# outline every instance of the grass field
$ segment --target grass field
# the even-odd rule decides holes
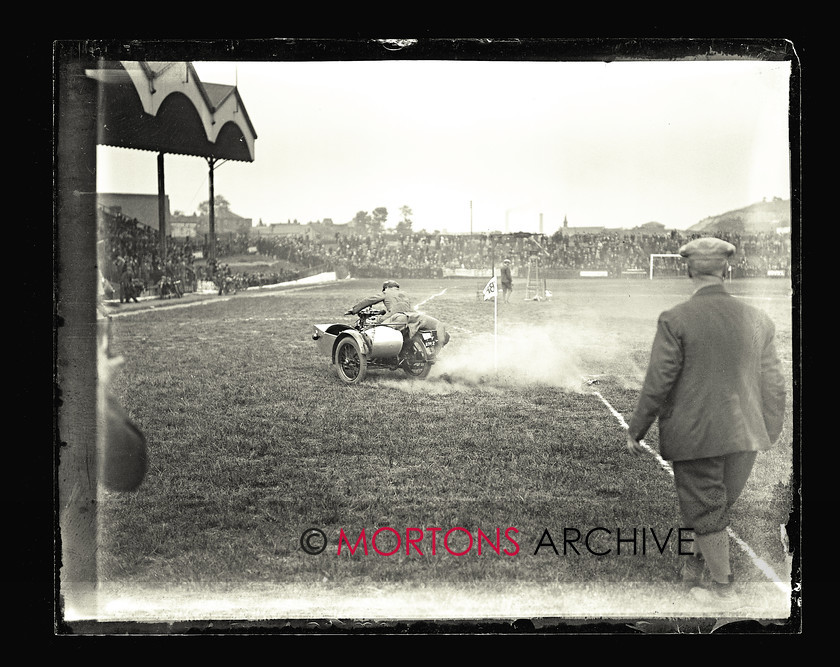
[[[156,308],[113,309],[113,351],[126,357],[114,388],[150,443],[150,467],[144,485],[133,494],[101,493],[99,560],[103,618],[145,620],[207,618],[676,618],[720,615],[697,607],[673,581],[680,562],[679,517],[670,475],[654,455],[634,457],[625,451],[623,419],[629,419],[645,369],[658,313],[690,296],[689,280],[581,280],[552,282],[548,301],[524,301],[521,280],[509,305],[479,300],[479,279],[402,280],[419,309],[448,323],[453,339],[425,382],[398,372],[372,371],[359,387],[343,386],[310,337],[313,323],[352,321],[340,314],[356,301],[378,290],[382,281],[353,280],[274,290],[249,290],[233,296],[155,302]],[[753,618],[784,619],[790,611],[788,556],[780,539],[780,525],[787,522],[793,488],[792,383],[784,434],[774,450],[763,454],[733,517],[733,567]],[[787,281],[749,280],[727,284],[733,294],[767,311],[776,322],[779,351],[792,382],[793,355],[790,285]],[[325,552],[313,556],[302,550],[301,535],[310,527],[322,530],[328,543]],[[353,546],[363,531],[369,554],[338,547],[342,532]],[[655,425],[646,441],[655,452],[658,432]]]

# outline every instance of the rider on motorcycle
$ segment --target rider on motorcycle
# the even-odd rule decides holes
[[[429,330],[437,332],[437,353],[450,341],[450,336],[442,322],[434,318],[415,311],[408,296],[402,292],[398,283],[394,280],[386,280],[383,285],[381,292],[361,300],[344,314],[354,315],[363,309],[381,302],[385,306],[386,313],[381,321],[382,324],[403,324],[408,326],[408,338],[413,337],[418,330]]]

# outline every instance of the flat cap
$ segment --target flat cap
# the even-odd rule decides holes
[[[727,258],[732,256],[736,252],[736,247],[732,244],[723,240],[713,237],[703,237],[691,241],[683,245],[679,250],[679,254],[687,258]]]
[[[679,254],[686,258],[690,269],[695,274],[702,274],[719,276],[726,271],[729,258],[735,253],[736,249],[734,245],[720,239],[712,237],[703,237],[691,241],[682,246],[679,250]]]

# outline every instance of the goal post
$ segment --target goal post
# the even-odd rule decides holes
[[[654,277],[654,271],[656,264],[662,265],[664,262],[657,262],[657,258],[671,258],[682,259],[681,254],[665,253],[659,254],[650,254],[649,274],[649,278],[652,280]]]

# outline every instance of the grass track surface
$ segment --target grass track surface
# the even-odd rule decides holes
[[[313,323],[353,321],[340,313],[381,286],[378,280],[351,280],[284,290],[242,292],[229,298],[211,296],[190,306],[114,311],[113,352],[126,358],[114,382],[120,399],[148,437],[151,461],[148,476],[137,493],[101,493],[99,559],[103,619],[348,617],[413,618],[677,617],[716,614],[695,606],[673,582],[681,560],[677,535],[681,525],[671,479],[652,456],[633,457],[624,450],[625,428],[607,406],[629,420],[643,377],[659,313],[690,296],[689,280],[555,280],[548,301],[524,301],[521,281],[510,304],[499,304],[496,324],[493,303],[477,299],[481,279],[404,280],[401,284],[423,311],[448,323],[453,339],[425,382],[398,372],[372,371],[359,387],[343,386],[310,337]],[[789,385],[786,427],[775,449],[759,456],[754,474],[734,513],[732,529],[782,581],[773,583],[748,554],[732,543],[733,565],[741,589],[750,601],[749,618],[787,618],[790,610],[788,557],[780,538],[780,525],[787,523],[792,489],[792,389]],[[746,280],[727,284],[731,293],[767,311],[776,322],[779,353],[792,379],[790,284],[785,281]],[[314,526],[326,534],[327,550],[314,556],[301,549],[301,534]],[[354,544],[364,529],[369,552],[337,552],[341,530]],[[646,441],[656,451],[658,431],[655,425]]]

